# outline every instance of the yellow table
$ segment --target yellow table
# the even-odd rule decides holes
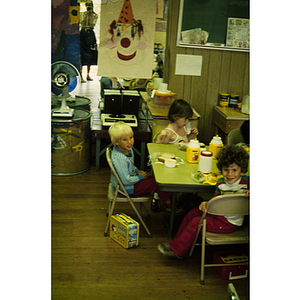
[[[147,145],[150,156],[156,153],[169,153],[173,154],[177,157],[183,159],[184,164],[180,164],[173,168],[169,168],[165,167],[163,163],[157,163],[157,161],[153,159],[152,164],[153,173],[156,181],[161,191],[170,191],[174,192],[173,196],[172,205],[169,236],[171,239],[172,235],[175,213],[176,192],[184,192],[188,193],[195,192],[211,192],[213,193],[215,189],[215,185],[196,183],[191,177],[191,173],[196,173],[198,169],[198,164],[191,164],[186,161],[186,152],[179,150],[177,145],[171,144],[164,144],[148,143]],[[213,161],[212,172],[220,174],[216,166],[217,161],[215,158]]]
[[[182,192],[201,192],[214,191],[215,187],[214,185],[197,183],[191,177],[191,173],[196,173],[198,170],[198,164],[191,164],[186,161],[186,152],[179,150],[177,145],[171,144],[164,144],[148,143],[147,145],[149,154],[150,156],[156,153],[169,153],[173,154],[177,157],[183,159],[184,163],[176,166],[175,168],[169,168],[165,167],[163,163],[157,163],[154,161],[152,161],[152,167],[153,171],[156,181],[159,186],[161,190],[165,191]],[[220,173],[216,165],[217,161],[215,158],[213,161],[212,172],[217,173],[219,176]]]

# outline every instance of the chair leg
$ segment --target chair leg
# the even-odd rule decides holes
[[[115,205],[115,201],[116,203],[115,198],[112,203],[112,205],[109,201],[109,206],[108,217],[105,230],[104,235],[105,236],[109,235],[108,234],[109,226],[110,222],[110,218],[114,209]]]
[[[149,237],[153,237],[152,236],[148,228],[142,218],[135,206],[131,199],[130,198],[128,199],[132,207],[137,215],[139,219],[146,231]]]
[[[198,239],[199,235],[202,225],[199,225],[198,228],[195,239],[189,253],[189,256],[192,256],[194,249],[195,246]]]
[[[205,241],[206,225],[206,219],[204,219],[203,222],[202,239],[202,243],[201,248],[202,248],[201,255],[201,261],[200,278],[200,284],[203,285],[204,283],[204,272],[205,256]]]
[[[149,212],[145,206],[144,203],[141,202],[140,204],[141,210],[141,216],[142,214],[142,210],[143,208],[145,212],[147,216],[147,217],[151,217],[151,216]]]

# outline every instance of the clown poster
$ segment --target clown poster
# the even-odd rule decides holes
[[[144,78],[152,78],[154,42],[156,11],[156,1],[150,0],[102,0],[101,4],[100,21],[100,40],[98,52],[98,76],[119,77]]]

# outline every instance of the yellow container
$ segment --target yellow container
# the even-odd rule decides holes
[[[219,106],[222,107],[227,108],[229,104],[230,95],[229,94],[221,93],[220,92],[219,101]]]
[[[220,138],[217,134],[216,137],[215,135],[209,145],[209,151],[213,153],[213,157],[215,160],[218,153],[224,145],[223,145],[221,137]]]
[[[186,158],[189,163],[198,163],[199,161],[200,149],[200,145],[198,141],[198,140],[194,139],[196,140],[191,140],[187,147],[186,154]]]
[[[135,246],[138,246],[139,242],[139,223],[134,220],[130,217],[123,213],[119,214],[113,215],[111,215],[110,222],[110,237],[118,243],[125,248],[131,248]]]

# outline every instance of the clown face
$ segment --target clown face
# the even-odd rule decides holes
[[[139,36],[136,32],[132,38],[132,25],[117,25],[115,30],[113,34],[108,34],[106,42],[106,51],[110,60],[119,64],[124,65],[130,65],[141,62],[145,58],[146,54],[144,50],[148,47],[148,46],[143,35]]]

